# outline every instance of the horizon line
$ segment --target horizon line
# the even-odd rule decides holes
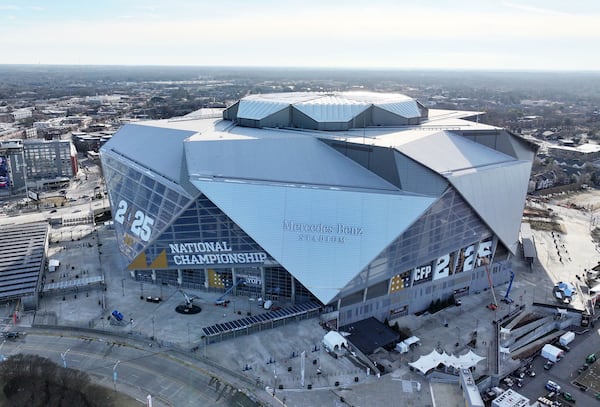
[[[421,67],[349,67],[317,66],[255,65],[206,65],[184,64],[180,65],[170,64],[71,64],[49,63],[0,63],[0,67],[22,66],[35,67],[82,67],[80,68],[103,67],[111,68],[118,67],[140,68],[149,67],[172,68],[202,68],[207,69],[211,68],[244,69],[266,69],[323,70],[332,71],[336,70],[343,71],[403,71],[407,72],[414,71],[447,72],[473,72],[496,73],[577,73],[600,74],[600,69],[596,70],[588,69],[549,69],[527,68],[447,68]]]

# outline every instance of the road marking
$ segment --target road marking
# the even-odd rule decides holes
[[[431,382],[429,382],[429,386],[431,398],[432,404],[433,407],[436,407],[435,398]]]

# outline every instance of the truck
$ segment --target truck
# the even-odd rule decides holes
[[[569,331],[559,337],[559,343],[564,346],[566,346],[570,344],[574,339],[575,337],[575,333],[571,331]]]
[[[560,361],[564,355],[564,351],[550,344],[546,344],[542,349],[541,354],[542,357],[554,363],[556,363]]]

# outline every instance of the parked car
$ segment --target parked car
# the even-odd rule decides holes
[[[508,387],[512,387],[514,383],[513,379],[508,376],[503,379],[503,383]]]
[[[554,366],[554,362],[548,360],[544,365],[544,368],[545,370],[549,370]]]
[[[516,370],[512,373],[513,376],[517,378],[523,378],[525,375],[525,370],[527,370],[523,367]]]
[[[564,392],[560,394],[562,395],[562,397],[567,401],[575,403],[574,402],[576,401],[574,397],[570,394],[572,393]]]
[[[113,310],[112,315],[117,321],[122,321],[124,317],[122,313],[117,310]]]

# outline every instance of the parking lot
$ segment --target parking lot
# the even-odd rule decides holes
[[[502,378],[499,386],[505,389],[511,387],[533,401],[541,397],[553,401],[558,401],[564,405],[574,404],[566,399],[575,399],[578,405],[593,405],[600,402],[596,400],[596,396],[600,391],[600,363],[590,360],[590,355],[595,355],[600,349],[600,333],[597,322],[594,327],[585,328],[578,325],[573,325],[567,328],[576,333],[575,338],[563,349],[569,349],[559,361],[555,363],[550,362],[539,353],[531,358],[522,361],[522,366],[530,367],[531,371],[535,372],[535,376],[524,374],[519,384],[516,378],[518,370],[507,374],[509,379]],[[549,380],[560,386],[560,390],[554,391],[550,386],[546,386]],[[511,386],[507,386],[508,381]]]

